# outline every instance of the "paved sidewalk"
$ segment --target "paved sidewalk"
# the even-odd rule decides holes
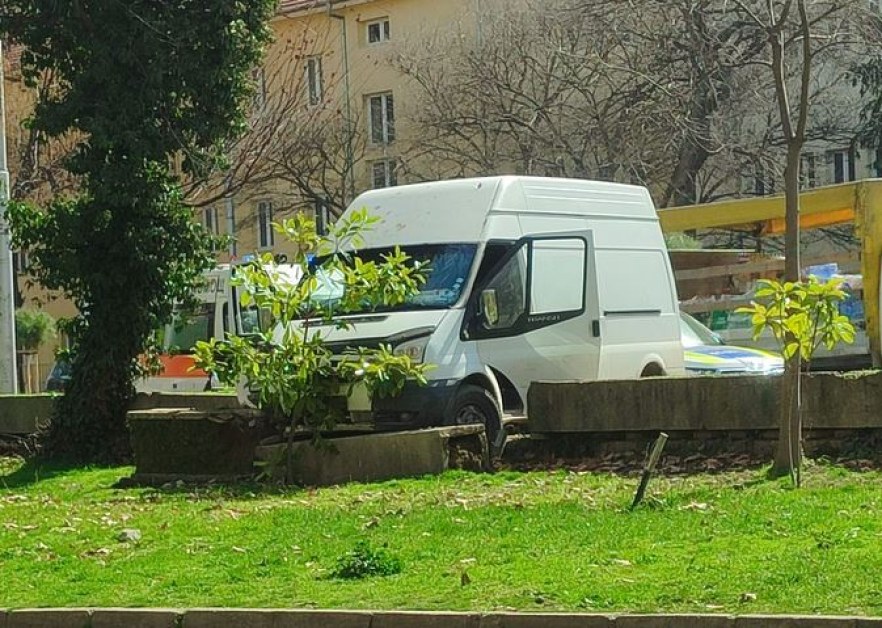
[[[466,613],[339,611],[260,609],[128,609],[82,608],[78,609],[32,609],[0,610],[0,628],[311,628],[633,628],[882,628],[882,618],[769,615],[625,615],[522,613]]]

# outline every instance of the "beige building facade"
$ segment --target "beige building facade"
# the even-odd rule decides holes
[[[410,182],[402,167],[403,149],[419,142],[419,134],[407,115],[413,103],[413,85],[396,68],[396,56],[406,54],[407,47],[442,30],[455,29],[475,36],[478,26],[475,12],[480,0],[356,0],[328,2],[324,0],[290,0],[281,3],[279,14],[272,23],[276,38],[257,77],[262,111],[258,108],[253,126],[263,136],[249,142],[274,147],[266,160],[275,162],[263,171],[269,177],[244,177],[236,194],[203,210],[201,218],[206,226],[218,233],[235,236],[236,245],[221,256],[221,261],[255,252],[289,253],[290,249],[269,226],[296,211],[314,214],[320,229],[335,217],[354,197],[365,190]],[[271,130],[265,133],[259,130],[267,121]],[[302,158],[307,151],[315,153],[311,160]]]

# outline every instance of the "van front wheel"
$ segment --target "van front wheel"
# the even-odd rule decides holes
[[[484,425],[488,443],[492,449],[501,428],[501,415],[496,402],[492,394],[482,387],[473,385],[464,385],[455,398],[450,408],[446,423],[450,425],[457,425],[480,424]]]

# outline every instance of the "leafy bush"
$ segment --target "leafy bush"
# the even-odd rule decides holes
[[[337,560],[337,565],[330,575],[334,578],[345,579],[360,579],[377,576],[388,576],[400,573],[402,569],[402,564],[399,558],[391,554],[385,547],[374,548],[366,541],[361,540],[357,543],[354,549],[347,552]]]
[[[15,312],[16,344],[19,350],[37,350],[39,346],[54,336],[55,332],[55,321],[49,314],[41,310],[26,310],[20,309]]]
[[[408,379],[424,384],[427,365],[392,346],[382,345],[375,348],[354,347],[336,356],[326,342],[328,330],[351,328],[351,322],[339,315],[399,305],[416,295],[425,281],[425,266],[396,247],[376,261],[362,261],[354,251],[362,242],[360,235],[379,220],[362,210],[338,221],[329,237],[317,236],[314,221],[300,214],[273,227],[293,244],[292,262],[303,271],[303,279],[292,284],[270,254],[238,269],[233,284],[240,286],[243,307],[258,310],[267,321],[263,331],[247,336],[232,336],[196,344],[196,365],[226,384],[244,386],[258,406],[266,412],[287,439],[286,481],[292,482],[292,445],[295,432],[305,428],[319,443],[322,431],[332,429],[346,414],[345,398],[356,386],[363,386],[368,394],[381,397],[399,394]]]
[[[780,282],[772,280],[760,280],[755,296],[757,300],[748,307],[739,308],[737,312],[751,315],[754,339],[758,338],[766,328],[772,332],[785,359],[789,360],[798,354],[805,363],[811,360],[816,350],[822,345],[830,349],[840,343],[854,343],[855,331],[847,316],[840,313],[839,304],[848,296],[841,288],[841,281],[835,278],[823,283],[814,276],[809,276],[807,280],[800,282]]]

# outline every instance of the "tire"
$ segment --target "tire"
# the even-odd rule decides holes
[[[484,425],[488,444],[492,452],[501,428],[501,413],[492,394],[484,388],[474,385],[463,385],[458,392],[449,408],[446,419],[446,425],[457,425],[480,424]]]

